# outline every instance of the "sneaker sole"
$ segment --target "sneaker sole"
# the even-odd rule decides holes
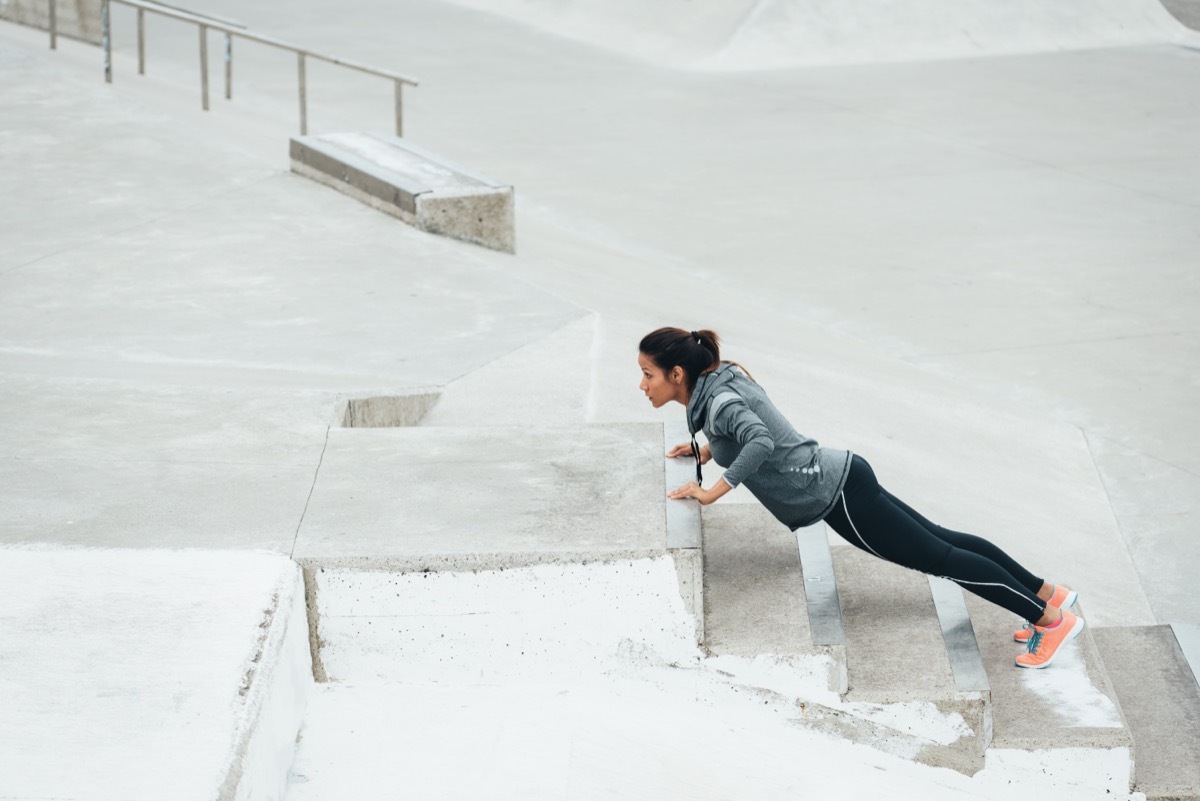
[[[1036,665],[1029,665],[1023,664],[1014,660],[1014,663],[1017,667],[1025,669],[1043,669],[1050,666],[1056,659],[1066,646],[1082,632],[1086,625],[1083,618],[1077,617],[1076,622],[1058,647],[1053,655],[1043,663]]]
[[[1065,600],[1067,602],[1059,609],[1064,608],[1069,610],[1073,610],[1078,600],[1078,591],[1070,591],[1070,592]],[[1018,643],[1026,643],[1028,639],[1020,639],[1014,632],[1013,640]]]

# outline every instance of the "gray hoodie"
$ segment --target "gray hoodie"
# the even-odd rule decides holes
[[[723,478],[733,488],[743,483],[773,515],[792,530],[820,521],[830,512],[845,482],[851,457],[848,451],[821,448],[816,441],[800,435],[775,407],[761,387],[736,365],[724,362],[714,371],[700,376],[687,407],[688,426],[693,435],[702,429],[709,442],[714,461],[726,469]]]

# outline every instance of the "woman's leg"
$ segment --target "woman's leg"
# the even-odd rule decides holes
[[[972,552],[991,560],[1001,566],[1027,589],[1036,594],[1043,588],[1044,580],[1034,575],[1000,548],[984,538],[944,528],[932,523],[893,495],[884,488],[880,487],[880,491],[895,504],[937,538],[955,547]]]
[[[923,572],[944,577],[1031,622],[1037,623],[1047,612],[1046,605],[1036,593],[999,563],[985,555],[955,545],[927,530],[926,522],[904,505],[896,502],[880,488],[870,467],[862,458],[855,455],[845,487],[834,509],[825,520],[845,539],[858,547],[888,561]]]

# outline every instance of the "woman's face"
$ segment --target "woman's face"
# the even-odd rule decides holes
[[[667,374],[643,353],[639,353],[638,361],[642,374],[642,378],[639,387],[647,397],[655,408],[659,408],[668,402],[673,400],[687,405],[686,385],[683,379],[683,370],[678,367],[673,368],[672,373]]]

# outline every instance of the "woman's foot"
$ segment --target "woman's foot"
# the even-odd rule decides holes
[[[1054,585],[1053,590],[1046,604],[1062,610],[1073,609],[1078,599],[1078,593],[1063,585]],[[1021,643],[1027,643],[1031,635],[1029,627],[1025,627],[1014,632],[1014,641]]]
[[[1036,669],[1048,667],[1066,644],[1078,636],[1085,626],[1084,620],[1067,610],[1063,610],[1059,622],[1051,626],[1029,626],[1030,632],[1026,653],[1017,656],[1015,662],[1018,667]]]

